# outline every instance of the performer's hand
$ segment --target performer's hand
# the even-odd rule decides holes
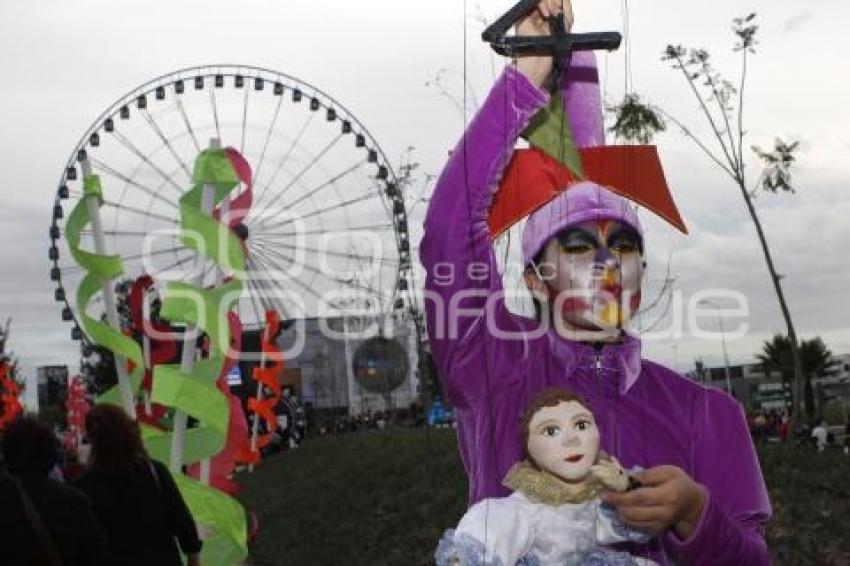
[[[571,0],[541,0],[536,9],[517,24],[516,33],[522,36],[541,36],[550,35],[551,31],[549,23],[546,18],[559,15],[564,18],[565,29],[569,31],[572,27],[574,18],[572,13]],[[518,58],[515,66],[524,74],[539,88],[543,86],[552,70],[552,55],[526,55]]]
[[[615,506],[621,519],[628,524],[653,534],[659,534],[671,528],[682,541],[689,538],[701,518],[706,502],[706,491],[681,469],[674,466],[664,465],[651,468],[639,474],[635,474],[635,478],[641,483],[641,487],[634,490],[622,493],[607,492],[603,496],[604,501]]]

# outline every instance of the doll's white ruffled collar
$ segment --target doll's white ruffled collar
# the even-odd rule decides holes
[[[538,469],[535,465],[528,461],[524,461],[516,464],[511,468],[503,480],[503,485],[513,491],[518,491],[535,502],[551,505],[561,505],[569,503],[583,503],[595,497],[601,493],[604,487],[601,481],[592,474],[580,482],[572,483],[566,482],[545,470]]]

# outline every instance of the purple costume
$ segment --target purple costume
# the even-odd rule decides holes
[[[645,543],[625,547],[630,553],[664,563],[719,565],[770,564],[762,531],[772,512],[757,459],[740,405],[725,393],[703,387],[658,364],[642,359],[640,340],[626,334],[620,343],[596,346],[562,338],[552,329],[541,331],[537,322],[508,312],[488,228],[488,212],[501,175],[519,135],[536,112],[546,104],[549,97],[510,65],[498,80],[445,167],[431,201],[419,254],[427,273],[425,305],[431,346],[447,398],[455,406],[460,453],[469,478],[469,504],[488,497],[503,497],[510,492],[500,484],[510,467],[524,457],[520,427],[520,413],[534,395],[548,386],[563,385],[583,396],[592,408],[602,435],[602,448],[617,456],[625,468],[678,465],[709,493],[703,515],[691,537],[683,542],[671,532]],[[581,94],[596,79],[593,66],[584,55],[574,54],[570,69],[564,75],[562,88],[576,141],[581,144],[598,129],[597,118]]]

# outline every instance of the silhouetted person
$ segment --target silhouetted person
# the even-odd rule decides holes
[[[9,474],[0,478],[0,565],[39,565],[62,566],[106,564],[106,535],[94,517],[91,501],[80,491],[50,478],[49,474],[57,464],[59,443],[49,426],[30,416],[20,418],[8,427],[2,438],[2,449]]]
[[[199,564],[200,541],[194,521],[168,469],[160,463],[149,458],[142,443],[137,423],[129,418],[121,408],[109,405],[98,405],[90,410],[86,418],[86,432],[91,444],[90,468],[75,482],[93,501],[95,514],[106,531],[113,563],[129,566],[134,565],[181,566],[181,551],[188,556],[190,566]]]

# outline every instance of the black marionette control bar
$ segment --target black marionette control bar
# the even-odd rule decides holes
[[[539,0],[521,0],[492,24],[483,32],[482,37],[499,54],[511,57],[528,53],[551,54],[561,56],[576,51],[606,50],[611,51],[618,49],[623,39],[619,32],[600,32],[576,34],[567,33],[561,16],[550,18],[553,34],[548,36],[507,36],[508,30],[538,6]]]

